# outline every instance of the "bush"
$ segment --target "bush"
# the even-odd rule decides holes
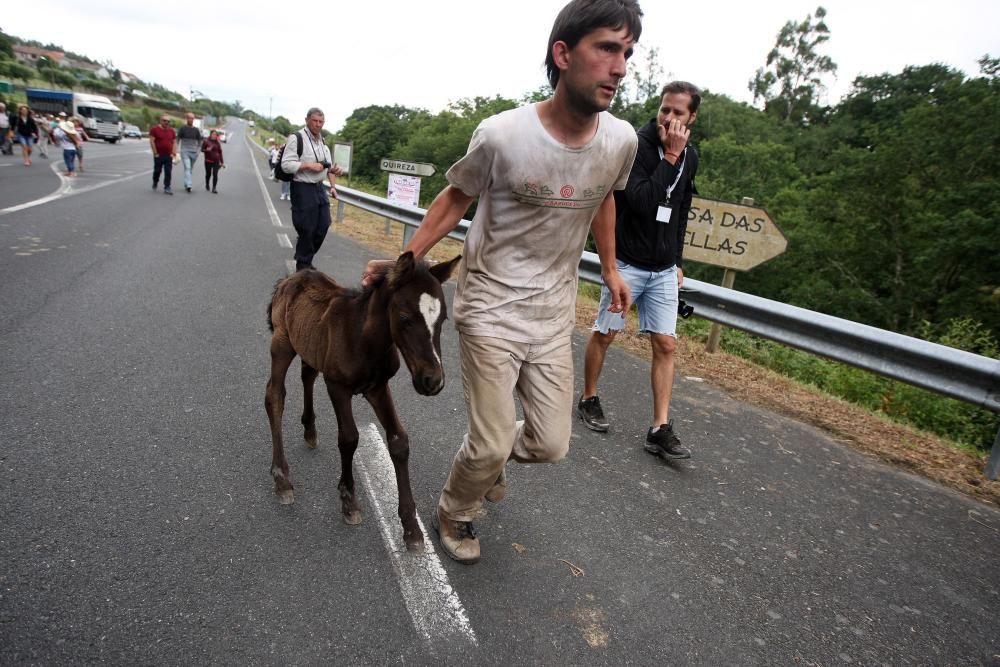
[[[948,398],[927,390],[883,377],[867,371],[833,361],[734,329],[725,329],[722,339],[726,351],[763,366],[827,393],[883,414],[892,419],[938,435],[960,445],[986,453],[992,445],[996,428],[996,414],[964,402]],[[952,320],[940,328],[940,334],[925,336],[930,341],[997,358],[997,342],[981,323],[967,319]],[[927,325],[924,331],[934,334],[933,328]]]

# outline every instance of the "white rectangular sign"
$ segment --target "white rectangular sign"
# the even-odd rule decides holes
[[[388,190],[387,199],[393,202],[407,204],[415,207],[419,205],[420,181],[420,177],[394,173],[388,173]]]

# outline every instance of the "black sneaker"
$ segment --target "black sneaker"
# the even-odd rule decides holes
[[[580,418],[589,429],[599,432],[608,432],[609,425],[604,415],[599,398],[597,395],[587,399],[581,398],[578,403],[577,411]]]
[[[655,433],[651,427],[647,433],[646,440],[644,447],[647,452],[660,456],[668,460],[688,459],[692,456],[689,449],[682,447],[680,441],[673,431],[672,420],[665,424],[661,425]]]

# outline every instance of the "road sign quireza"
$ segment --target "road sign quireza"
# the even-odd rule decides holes
[[[418,163],[408,162],[386,158],[380,159],[380,169],[384,171],[404,174],[414,176],[423,176],[427,177],[432,176],[436,173],[436,169],[434,165],[426,163]]]
[[[746,271],[784,252],[787,247],[787,239],[763,208],[694,197],[688,217],[683,254],[685,260],[691,260],[737,270]]]

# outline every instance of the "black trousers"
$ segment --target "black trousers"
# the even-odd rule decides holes
[[[169,189],[171,184],[172,168],[172,156],[169,155],[165,156],[158,156],[154,157],[154,163],[153,182],[154,186],[158,184],[162,169],[164,176],[164,188]]]
[[[205,161],[205,183],[206,189],[209,189],[210,180],[211,178],[211,190],[216,190],[218,180],[218,176],[221,165],[218,163],[212,163]]]
[[[292,181],[290,190],[293,225],[298,235],[295,251],[296,270],[311,266],[315,255],[324,241],[331,223],[328,187],[322,183],[307,183]]]

